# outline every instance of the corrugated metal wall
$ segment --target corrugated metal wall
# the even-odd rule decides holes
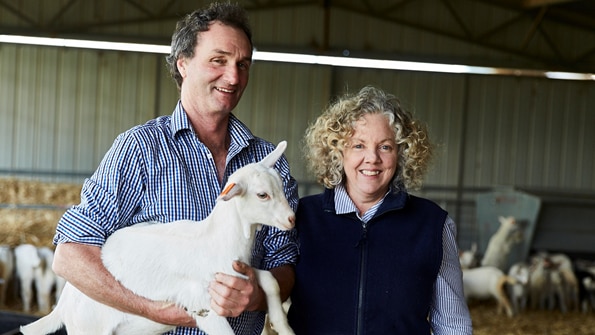
[[[288,140],[288,147],[285,152],[292,165],[293,174],[296,179],[304,181],[309,179],[304,167],[302,156],[301,143],[304,132],[309,122],[315,119],[329,99],[331,88],[331,67],[314,67],[307,65],[286,64],[257,62],[253,65],[249,84],[240,103],[236,109],[235,114],[249,126],[253,133],[275,143],[284,140]]]
[[[469,104],[469,136],[468,158],[465,165],[465,184],[472,186],[503,185],[515,185],[530,188],[566,189],[587,191],[595,189],[595,168],[594,164],[595,144],[595,133],[592,128],[595,124],[595,84],[569,81],[561,81],[509,78],[499,78],[495,80],[485,77],[475,77],[470,81]]]
[[[0,112],[0,170],[5,173],[64,175],[74,174],[76,179],[94,169],[117,135],[135,124],[142,123],[164,110],[171,111],[177,95],[174,83],[161,84],[166,80],[162,55],[107,52],[59,48],[7,45],[1,45],[0,50]]]

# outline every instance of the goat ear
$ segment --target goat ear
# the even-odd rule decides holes
[[[273,151],[260,161],[260,164],[264,165],[265,167],[272,168],[280,157],[281,157],[287,146],[287,142],[285,141],[281,141],[277,146],[274,151]]]
[[[242,190],[242,188],[239,184],[233,183],[229,183],[224,189],[219,196],[217,200],[222,199],[220,200],[226,201],[230,199],[236,195],[241,194]]]

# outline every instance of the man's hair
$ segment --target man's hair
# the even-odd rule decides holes
[[[211,24],[216,21],[220,22],[225,25],[240,29],[245,33],[252,48],[253,45],[251,29],[249,25],[249,21],[245,9],[237,4],[214,2],[207,7],[193,11],[178,22],[172,36],[171,49],[170,53],[166,58],[167,63],[170,74],[180,90],[182,82],[182,77],[177,67],[176,62],[180,57],[191,58],[194,56],[194,50],[198,42],[200,32],[208,31]]]

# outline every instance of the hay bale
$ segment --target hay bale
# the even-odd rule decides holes
[[[48,205],[53,205],[63,207],[68,207],[80,202],[80,193],[82,185],[65,183],[50,183],[31,180],[12,179],[0,178],[0,204],[25,204]]]
[[[0,244],[15,246],[25,243],[41,246],[53,247],[52,241],[58,221],[64,213],[67,208],[80,202],[81,185],[64,183],[51,183],[27,180],[0,178],[0,204],[4,206],[0,210]]]
[[[0,210],[0,244],[9,245],[14,247],[24,243],[29,243],[38,246],[42,246],[53,247],[52,241],[57,224],[64,211],[54,210],[26,209],[5,208]]]

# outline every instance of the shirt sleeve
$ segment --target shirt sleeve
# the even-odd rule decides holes
[[[84,182],[81,193],[81,203],[67,210],[58,223],[54,240],[54,244],[73,242],[101,246],[105,241],[115,230],[131,224],[130,220],[142,197],[143,187],[143,170],[137,143],[130,134],[124,133],[115,140],[113,145],[104,157],[98,168],[93,175]]]
[[[458,248],[456,242],[456,229],[454,221],[448,216],[443,229],[443,257],[442,262],[434,288],[434,300],[430,309],[429,318],[434,335],[472,335],[472,324],[468,306],[465,300],[462,279],[462,273],[458,257]]]

